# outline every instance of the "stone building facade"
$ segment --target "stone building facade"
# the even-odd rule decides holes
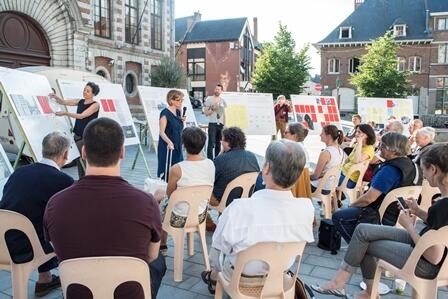
[[[162,57],[167,56],[174,57],[174,0],[32,0],[9,0],[0,2],[0,66],[13,67],[40,65],[58,66],[98,73],[115,83],[123,84],[132,111],[138,112],[140,106],[136,89],[137,85],[149,85],[151,68],[157,65]]]

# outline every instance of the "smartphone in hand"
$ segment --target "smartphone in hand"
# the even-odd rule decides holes
[[[406,210],[410,208],[409,207],[403,197],[397,197],[397,200],[402,210]]]

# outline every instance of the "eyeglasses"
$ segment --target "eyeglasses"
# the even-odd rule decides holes
[[[184,101],[184,99],[182,98],[175,98],[177,99],[172,99],[172,101],[177,101],[175,102]]]
[[[290,131],[285,130],[287,131],[284,132],[285,136],[286,134],[290,134]]]

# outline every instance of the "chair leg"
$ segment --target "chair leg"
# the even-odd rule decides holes
[[[418,293],[414,287],[412,290],[412,294],[411,298],[414,299],[437,299],[437,285],[434,286],[430,284],[428,285],[424,285],[420,287]]]
[[[204,264],[207,271],[210,270],[210,266],[208,254],[206,239],[205,232],[205,224],[201,224],[203,225],[199,225],[198,234],[199,234],[202,250],[204,260]]]
[[[172,237],[173,237],[174,247],[174,281],[176,282],[180,282],[182,281],[183,271],[183,262],[184,240],[184,234],[179,232],[180,233],[174,233]]]
[[[373,282],[372,286],[371,299],[377,299],[378,295],[378,288],[381,277],[381,272],[382,274],[381,268],[377,266]]]
[[[215,292],[215,294],[214,299],[222,299],[224,292],[223,287],[218,278],[216,285]]]
[[[323,202],[324,207],[325,211],[324,214],[326,219],[331,219],[332,215],[332,206],[331,199],[327,197],[326,197]]]
[[[187,233],[188,252],[189,256],[193,256],[194,254],[194,232],[189,232],[191,233]]]
[[[27,265],[18,265],[12,264],[11,269],[12,286],[13,292],[13,298],[16,299],[27,299],[28,297],[28,282],[30,274],[26,266]]]

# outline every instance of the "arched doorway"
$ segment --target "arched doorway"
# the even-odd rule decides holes
[[[30,18],[24,15],[13,12],[0,12],[0,66],[15,68],[29,66],[44,65],[49,66],[51,58],[47,41],[41,28]]]

